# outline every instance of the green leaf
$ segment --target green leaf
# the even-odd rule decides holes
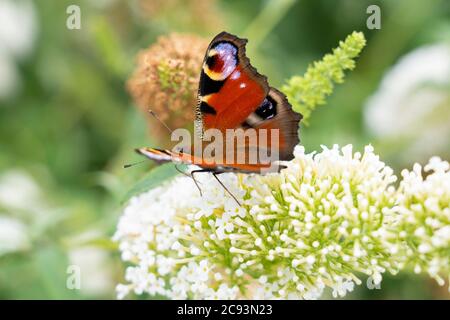
[[[163,182],[175,176],[179,173],[175,168],[175,166],[171,163],[167,163],[159,166],[150,171],[147,175],[132,187],[126,194],[123,198],[122,203],[126,202],[132,197],[136,195],[147,191],[159,185]]]

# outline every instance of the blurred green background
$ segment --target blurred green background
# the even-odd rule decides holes
[[[336,87],[326,106],[319,107],[313,114],[308,128],[301,127],[301,141],[310,152],[324,145],[352,143],[357,149],[372,142],[376,151],[397,173],[417,161],[424,163],[432,154],[450,160],[450,2],[445,0],[407,0],[385,1],[363,0],[246,0],[146,0],[50,1],[0,0],[0,299],[115,298],[114,285],[123,279],[124,270],[114,244],[110,241],[123,206],[123,196],[150,167],[151,163],[124,170],[123,164],[139,160],[132,148],[155,143],[143,115],[135,107],[125,88],[125,83],[133,70],[136,55],[140,49],[146,48],[160,36],[174,31],[192,33],[209,38],[223,30],[249,38],[249,56],[260,72],[267,75],[272,86],[280,87],[289,76],[304,73],[309,63],[322,57],[354,30],[363,31],[368,41],[354,71],[349,73],[345,83]],[[347,298],[399,298],[450,299],[446,287],[439,287],[430,279],[405,273],[398,276],[384,278],[381,290],[368,290],[363,284]],[[67,267],[72,264],[79,265],[82,271],[81,290],[66,289]],[[66,28],[67,7],[73,3],[81,7],[81,30],[70,30]],[[368,30],[366,7],[376,3],[381,9],[381,30]]]

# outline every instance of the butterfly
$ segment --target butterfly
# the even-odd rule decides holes
[[[206,133],[212,129],[223,134],[222,147],[215,151],[220,157],[214,157],[194,152],[194,146],[189,146],[180,150],[165,150],[147,147],[136,149],[138,153],[158,162],[171,162],[196,165],[202,169],[192,171],[191,176],[196,172],[210,172],[216,175],[224,172],[263,173],[265,169],[271,171],[281,169],[282,165],[275,165],[275,161],[264,162],[260,159],[250,161],[252,156],[277,151],[278,160],[291,160],[293,156],[293,149],[299,143],[298,130],[301,114],[294,112],[285,95],[275,88],[269,86],[266,76],[261,75],[251,64],[245,53],[246,40],[226,32],[222,32],[213,38],[206,51],[199,80],[198,101],[195,111],[195,124],[197,140],[202,144],[198,150],[202,151],[207,148]],[[244,157],[238,162],[236,155],[240,151],[244,151]],[[229,137],[224,134],[231,130],[239,134]],[[250,141],[250,133],[255,133],[257,138]],[[224,154],[234,152],[233,156],[225,159]],[[264,140],[262,133],[267,134]]]

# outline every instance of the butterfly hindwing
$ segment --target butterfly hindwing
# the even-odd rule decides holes
[[[277,148],[279,152],[279,160],[291,160],[293,156],[292,152],[295,146],[299,143],[298,124],[302,118],[301,114],[294,112],[285,95],[275,88],[271,87],[267,96],[256,110],[250,114],[242,125],[242,128],[247,129],[254,129],[258,132],[257,136],[259,136],[259,130],[265,129],[268,133],[268,137],[267,142],[269,142],[268,148]],[[277,129],[279,138],[277,144],[278,145],[270,145],[271,140],[270,136],[272,131]],[[257,148],[261,147],[260,146],[259,142]]]

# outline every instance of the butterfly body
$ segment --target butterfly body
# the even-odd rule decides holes
[[[139,148],[137,152],[158,162],[172,161],[176,163],[194,164],[200,167],[205,171],[216,173],[228,172],[261,173],[265,171],[279,170],[282,166],[274,165],[274,161],[263,161],[264,155],[277,153],[277,160],[291,160],[293,148],[298,144],[298,124],[301,119],[301,115],[293,111],[284,94],[268,85],[267,78],[256,71],[245,54],[245,45],[247,41],[225,32],[221,32],[213,39],[208,47],[203,63],[199,81],[198,102],[196,109],[196,141],[200,146],[191,146],[179,151],[164,150],[151,148]],[[205,154],[211,141],[208,137],[210,130],[220,134],[221,145],[214,150],[214,155]],[[240,152],[245,155],[239,159]]]
[[[247,173],[260,173],[262,170],[270,168],[271,164],[242,164],[236,165],[232,163],[219,163],[214,161],[214,159],[209,159],[202,157],[196,157],[192,154],[161,149],[149,148],[145,147],[138,149],[138,153],[139,153],[157,162],[172,162],[198,166],[206,172],[207,171],[218,173],[232,172]]]

